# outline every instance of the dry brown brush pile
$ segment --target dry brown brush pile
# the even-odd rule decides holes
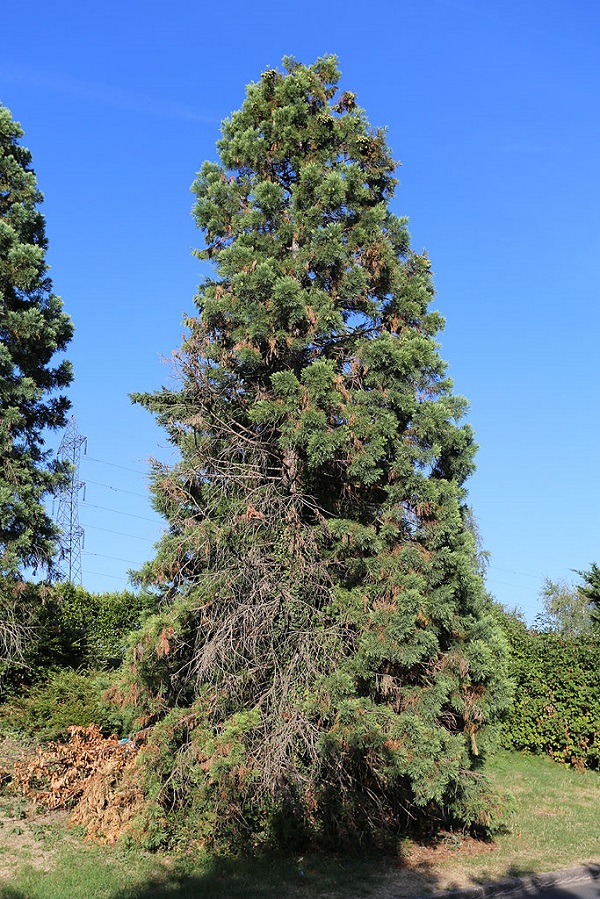
[[[132,740],[121,743],[116,735],[103,737],[98,727],[93,723],[87,727],[73,726],[69,728],[69,739],[68,743],[51,742],[15,762],[12,773],[12,789],[47,809],[72,808],[70,824],[84,826],[88,838],[114,843],[134,825],[134,819],[142,814],[145,805],[135,761],[140,743]]]

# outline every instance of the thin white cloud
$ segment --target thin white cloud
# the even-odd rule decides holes
[[[143,115],[150,115],[166,118],[179,118],[214,125],[220,119],[202,113],[195,109],[166,99],[137,93],[99,82],[87,81],[53,72],[28,69],[10,69],[0,66],[0,83],[17,83],[30,85],[48,91],[79,98],[89,103],[107,106],[117,109],[134,112]]]

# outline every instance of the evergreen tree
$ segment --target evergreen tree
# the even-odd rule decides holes
[[[351,92],[339,93],[336,59],[328,56],[307,67],[285,58],[285,74],[272,69],[248,87],[245,102],[223,125],[218,162],[205,162],[194,184],[195,216],[207,244],[197,255],[215,266],[195,297],[199,315],[188,320],[189,334],[176,356],[177,384],[133,398],[155,413],[181,455],[176,466],[154,468],[155,502],[169,523],[154,560],[139,574],[141,581],[161,588],[163,613],[151,621],[132,654],[129,690],[148,722],[155,722],[146,757],[164,806],[188,806],[204,836],[270,835],[279,821],[337,841],[405,830],[409,823],[452,816],[464,822],[490,823],[479,771],[491,725],[508,702],[503,642],[479,577],[463,483],[473,469],[474,444],[470,427],[459,423],[467,403],[453,393],[434,339],[444,320],[428,307],[433,295],[429,260],[411,250],[406,222],[390,212],[395,166],[381,130],[373,130]]]
[[[24,566],[49,565],[55,548],[56,531],[43,506],[43,499],[62,483],[66,473],[44,448],[44,430],[63,427],[69,404],[66,397],[54,393],[71,383],[71,368],[68,362],[62,361],[52,367],[54,353],[64,350],[72,335],[72,326],[59,298],[53,295],[45,261],[46,239],[43,217],[37,208],[42,199],[31,164],[31,153],[18,143],[23,133],[19,124],[13,121],[9,110],[0,105],[0,511],[0,575],[13,579]]]
[[[600,566],[593,562],[589,571],[580,571],[576,572],[583,578],[584,585],[578,587],[578,591],[583,598],[587,602],[592,623],[596,633],[600,633]]]

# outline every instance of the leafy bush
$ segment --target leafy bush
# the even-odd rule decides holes
[[[139,627],[141,617],[156,610],[157,598],[149,593],[134,593],[130,591],[103,593],[89,593],[82,588],[71,584],[63,584],[58,587],[56,605],[63,634],[69,650],[76,658],[77,664],[92,666],[120,663],[124,655],[128,636],[131,631]]]
[[[21,614],[22,651],[19,656],[8,662],[0,663],[0,699],[5,699],[32,685],[46,680],[50,672],[60,669],[97,669],[117,666],[122,661],[129,634],[138,627],[143,617],[156,609],[157,598],[149,593],[134,593],[129,591],[97,594],[88,592],[81,587],[65,584],[50,586],[46,584],[23,584],[22,596],[15,608],[15,615]]]
[[[515,695],[512,710],[503,726],[501,740],[505,747],[547,754],[558,761],[570,763],[577,767],[600,767],[600,641],[592,636],[576,638],[566,638],[554,633],[543,633],[528,629],[523,621],[513,614],[504,616],[504,624],[511,651],[510,662],[510,673],[515,684]]]
[[[87,726],[95,723],[105,735],[116,731],[120,734],[129,729],[129,723],[114,705],[104,701],[102,697],[109,685],[109,679],[105,673],[97,671],[75,671],[70,668],[52,672],[45,683],[29,688],[23,695],[14,698],[0,707],[0,731],[13,731],[46,740],[62,739],[66,736],[68,727],[72,725]]]

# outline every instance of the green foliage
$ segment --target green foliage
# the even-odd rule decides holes
[[[106,734],[128,730],[129,720],[120,714],[116,707],[102,698],[109,685],[109,678],[100,671],[75,671],[70,668],[52,671],[47,680],[32,687],[0,706],[0,731],[15,732],[45,740],[65,739],[67,735],[67,727],[74,725],[86,726],[95,723]]]
[[[31,165],[31,154],[17,142],[23,133],[6,108],[0,105],[0,575],[14,578],[23,566],[50,565],[55,546],[56,530],[43,505],[44,497],[55,492],[68,475],[67,469],[44,450],[43,431],[64,427],[69,404],[65,396],[55,393],[69,385],[72,376],[70,364],[64,360],[52,367],[53,356],[65,349],[72,335],[71,321],[63,311],[61,301],[53,294],[45,260],[46,241],[44,219],[37,207],[42,200]]]
[[[66,583],[54,585],[22,583],[14,598],[13,619],[20,615],[20,623],[26,632],[21,655],[18,661],[7,657],[0,661],[0,699],[32,685],[45,681],[54,669],[97,669],[118,666],[122,661],[131,632],[139,629],[142,619],[156,610],[157,597],[149,593],[126,591],[100,594],[90,593],[81,587]]]
[[[557,633],[530,631],[519,617],[513,614],[505,617],[505,626],[511,652],[510,673],[515,685],[515,696],[512,710],[503,725],[502,742],[505,747],[547,754],[558,761],[570,763],[578,767],[598,767],[600,762],[600,642],[592,637],[564,637]]]
[[[467,401],[454,395],[434,339],[443,319],[428,307],[434,293],[429,260],[411,250],[406,221],[391,213],[395,166],[382,131],[371,128],[353,93],[339,93],[336,60],[328,56],[307,67],[287,58],[285,74],[272,69],[249,87],[242,107],[223,123],[218,162],[205,162],[194,184],[196,220],[206,239],[200,258],[212,261],[216,275],[201,284],[187,338],[177,356],[181,386],[134,398],[156,415],[180,453],[180,464],[154,469],[154,502],[169,524],[156,555],[138,577],[161,590],[161,613],[148,621],[130,656],[122,696],[137,705],[140,723],[158,722],[144,756],[157,798],[174,816],[189,814],[199,838],[225,844],[271,840],[284,819],[297,836],[339,843],[381,842],[405,829],[408,819],[423,827],[449,816],[468,825],[478,822],[486,784],[477,769],[493,737],[493,723],[508,701],[503,639],[483,588],[463,483],[473,469],[474,437],[462,420]]]
[[[536,625],[540,630],[558,634],[568,638],[575,638],[592,635],[594,623],[594,612],[584,588],[562,581],[555,581],[545,578],[541,596],[544,608],[544,613],[536,618]]]
[[[78,586],[66,583],[57,586],[53,612],[57,614],[61,635],[61,642],[72,666],[96,666],[120,664],[124,656],[130,633],[139,628],[141,619],[156,610],[157,597],[147,592],[126,591],[101,593],[91,593]]]
[[[26,612],[28,633],[19,665],[7,658],[0,663],[0,727],[46,739],[63,738],[68,726],[95,723],[106,733],[130,731],[133,721],[131,713],[102,698],[112,683],[105,670],[121,663],[131,633],[139,629],[142,618],[155,610],[157,599],[150,594],[129,592],[94,594],[71,584],[48,585],[23,584],[14,614]]]

